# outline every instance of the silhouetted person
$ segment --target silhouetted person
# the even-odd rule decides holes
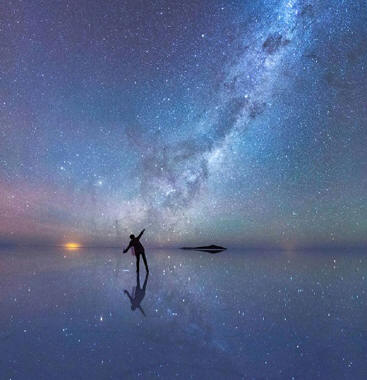
[[[145,295],[148,277],[148,273],[147,271],[145,278],[144,285],[143,283],[143,288],[140,287],[140,277],[138,272],[137,275],[137,283],[136,287],[134,287],[132,291],[132,295],[131,296],[127,290],[123,291],[128,297],[130,299],[131,305],[131,310],[136,310],[137,308],[141,311],[144,316],[146,316],[145,312],[144,311],[140,305]]]
[[[130,236],[130,242],[128,246],[123,252],[126,253],[131,247],[132,249],[133,247],[136,258],[136,271],[139,272],[139,269],[140,255],[142,256],[146,269],[146,270],[149,274],[149,271],[145,254],[144,246],[140,243],[140,239],[143,234],[145,230],[144,228],[136,238],[132,233]]]

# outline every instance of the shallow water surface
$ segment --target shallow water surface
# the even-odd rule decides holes
[[[147,250],[150,273],[146,280],[143,262],[138,284],[135,269],[134,257],[115,249],[88,249],[66,250],[59,248],[18,248],[0,250],[0,379],[125,379],[136,378],[191,379],[293,379],[365,379],[367,375],[367,258],[364,252],[270,252],[230,250],[215,254],[177,250]]]

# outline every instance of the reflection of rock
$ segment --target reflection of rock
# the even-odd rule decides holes
[[[217,249],[209,250],[203,249],[199,249],[194,251],[205,252],[207,252],[213,254],[214,254],[224,251],[223,249],[215,250]]]
[[[189,250],[193,250],[205,252],[214,253],[218,253],[226,249],[227,248],[215,245],[210,245],[208,246],[187,247],[183,247],[180,249]]]

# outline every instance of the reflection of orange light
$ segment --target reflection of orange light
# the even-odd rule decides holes
[[[72,242],[64,244],[64,248],[68,249],[69,250],[75,250],[81,247],[80,244],[76,243],[73,243]]]

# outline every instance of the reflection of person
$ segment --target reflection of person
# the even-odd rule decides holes
[[[130,236],[130,242],[128,246],[123,252],[126,253],[131,247],[132,249],[133,247],[136,258],[136,271],[139,272],[139,269],[140,255],[142,256],[145,266],[147,272],[149,273],[149,271],[145,254],[144,246],[140,243],[140,239],[143,234],[145,230],[144,228],[136,238],[132,233]]]
[[[140,305],[145,295],[148,277],[148,273],[146,273],[145,282],[144,280],[143,288],[140,287],[140,282],[139,273],[137,273],[137,283],[136,287],[134,287],[132,291],[132,296],[126,289],[124,292],[128,297],[130,299],[131,305],[131,310],[136,310],[137,308],[141,311],[144,316],[146,316],[144,311]]]

